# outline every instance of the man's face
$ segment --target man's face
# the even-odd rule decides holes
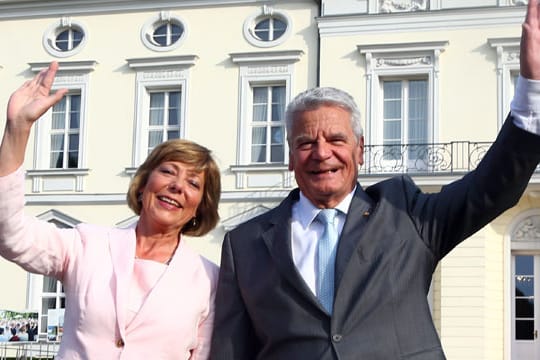
[[[294,171],[299,188],[314,205],[320,208],[333,208],[351,192],[355,185],[358,172],[358,165],[363,165],[363,136],[359,140],[353,132],[350,119],[350,113],[346,110],[336,106],[324,105],[312,110],[296,113],[290,138],[290,150],[289,169]]]

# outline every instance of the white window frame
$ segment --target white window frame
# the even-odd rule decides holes
[[[540,236],[538,230],[540,226],[540,208],[532,208],[519,214],[512,220],[504,239],[504,255],[503,259],[504,265],[504,282],[505,286],[504,299],[504,342],[503,347],[505,350],[504,359],[512,359],[513,353],[513,316],[512,318],[513,299],[512,292],[514,291],[513,272],[513,256],[522,254],[527,255],[540,255]],[[540,193],[536,192],[531,192],[528,196],[534,200],[540,198]]]
[[[520,54],[519,49],[520,37],[513,37],[511,38],[496,38],[488,39],[488,44],[495,49],[497,57],[497,116],[499,129],[501,128],[510,110],[510,104],[513,97],[515,84],[513,79],[519,72],[519,66]]]
[[[236,185],[237,189],[254,188],[266,188],[276,186],[291,187],[291,179],[288,169],[288,147],[286,139],[284,149],[285,155],[283,163],[251,164],[251,134],[253,86],[260,85],[266,85],[283,84],[286,88],[286,104],[290,101],[293,87],[294,73],[294,63],[298,62],[303,54],[300,50],[285,51],[246,53],[238,53],[230,54],[232,62],[239,66],[240,87],[239,92],[239,115],[237,153],[236,165],[231,166],[231,171],[236,175]]]
[[[51,108],[36,122],[35,131],[34,161],[33,169],[26,172],[32,180],[32,189],[33,193],[53,191],[69,191],[82,192],[84,188],[84,177],[90,172],[86,167],[86,138],[87,108],[89,88],[89,74],[98,63],[94,61],[77,61],[75,62],[60,62],[58,71],[52,87],[53,90],[65,88],[81,95],[81,102],[79,132],[79,166],[75,168],[57,169],[50,168],[50,132],[52,116]],[[30,63],[32,72],[37,73],[47,67],[50,63]]]
[[[188,35],[188,28],[185,21],[180,17],[176,15],[172,15],[169,11],[161,11],[159,14],[151,18],[142,26],[140,34],[141,40],[145,47],[156,52],[166,52],[174,50],[180,47]],[[174,24],[182,27],[183,31],[178,40],[168,46],[161,46],[155,43],[152,38],[156,28],[167,23]]]
[[[42,42],[45,49],[52,56],[59,58],[64,58],[76,55],[84,48],[88,40],[88,32],[86,26],[82,22],[74,20],[70,17],[66,16],[59,21],[54,23],[47,28],[43,35]],[[58,34],[67,29],[74,29],[81,32],[83,35],[81,42],[75,47],[69,50],[65,51],[58,49],[55,44]]]
[[[127,59],[129,67],[136,71],[136,86],[135,103],[136,107],[135,122],[135,132],[133,148],[133,158],[132,167],[126,169],[126,173],[132,173],[136,167],[140,165],[146,158],[148,154],[148,133],[149,99],[150,101],[149,91],[154,90],[162,90],[167,91],[173,89],[175,90],[180,89],[181,93],[180,138],[186,138],[186,134],[188,114],[189,84],[189,68],[194,65],[197,58],[194,54],[193,55],[179,56],[148,58]]]
[[[267,5],[263,5],[260,10],[252,14],[244,21],[243,30],[244,37],[251,45],[262,48],[266,48],[278,46],[288,40],[292,33],[292,21],[286,12],[279,10]],[[284,33],[277,39],[266,41],[261,40],[258,36],[255,35],[255,26],[261,21],[262,21],[268,18],[278,19],[286,24],[287,27]]]
[[[382,92],[381,85],[383,79],[391,78],[400,79],[409,79],[417,77],[427,78],[428,84],[428,142],[436,142],[438,133],[439,105],[439,57],[449,43],[446,41],[432,42],[402,43],[391,44],[359,45],[358,50],[366,59],[366,108],[366,127],[365,135],[367,144],[382,144]]]

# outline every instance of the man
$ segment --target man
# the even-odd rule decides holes
[[[530,80],[540,80],[540,32],[537,0],[530,0],[522,35],[519,80],[511,112],[497,139],[478,167],[463,178],[444,187],[437,194],[423,194],[407,175],[396,177],[363,189],[357,182],[357,169],[363,162],[363,140],[357,107],[351,97],[335,88],[312,89],[297,96],[288,107],[286,116],[290,154],[290,169],[294,170],[299,189],[293,190],[278,207],[238,227],[227,234],[223,244],[220,276],[216,298],[216,312],[211,356],[212,360],[275,359],[281,360],[322,359],[356,360],[361,359],[445,359],[444,353],[432,321],[426,297],[436,264],[453,248],[518,201],[540,159],[540,115],[535,112],[540,106],[540,83]],[[322,209],[336,209],[329,226],[319,215]],[[337,233],[339,237],[337,244],[324,251],[318,247]],[[336,254],[334,259],[321,256],[325,251]]]

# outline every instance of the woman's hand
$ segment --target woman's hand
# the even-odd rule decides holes
[[[6,126],[0,147],[0,176],[5,176],[15,171],[22,165],[31,128],[34,122],[56,103],[61,100],[66,93],[68,89],[60,89],[51,95],[51,89],[58,66],[58,62],[52,62],[47,69],[43,70],[32,79],[26,82],[12,94],[8,102]]]
[[[44,69],[31,80],[26,81],[23,85],[12,94],[9,100],[7,110],[7,126],[16,129],[30,129],[33,123],[51,107],[59,101],[60,101],[67,91],[67,89],[58,90],[51,95],[51,89],[58,66],[58,62],[52,62],[47,69]]]

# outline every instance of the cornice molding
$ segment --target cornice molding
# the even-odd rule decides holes
[[[316,19],[321,37],[377,33],[377,34],[390,32],[395,34],[400,32],[415,31],[428,31],[448,29],[459,29],[513,25],[518,25],[522,24],[526,8],[522,6],[506,6],[504,7],[493,7],[450,9],[416,12],[381,14],[366,14],[323,16]]]
[[[161,0],[152,1],[140,0],[51,0],[47,1],[39,0],[0,0],[0,19],[36,18],[56,16],[93,14],[119,12],[152,11],[185,8],[195,8],[217,6],[250,5],[262,5],[267,3],[267,1],[259,0],[185,0],[181,1]],[[279,0],[274,3],[281,3],[285,4],[291,1]],[[308,3],[312,3],[317,1],[311,0],[302,0]]]

